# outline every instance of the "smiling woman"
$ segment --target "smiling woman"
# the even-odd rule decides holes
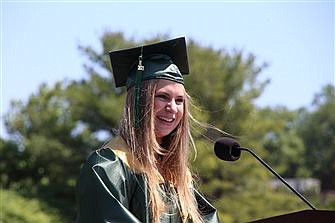
[[[91,154],[82,168],[77,187],[78,207],[78,215],[77,222],[187,222],[219,222],[215,208],[208,203],[193,186],[193,180],[188,164],[189,146],[192,140],[189,128],[188,96],[184,87],[183,75],[188,73],[188,66],[185,37],[135,48],[110,52],[114,78],[117,87],[126,85],[128,90],[122,118],[120,122],[119,135]]]
[[[163,80],[158,80],[156,87],[155,98],[154,103],[155,125],[155,129],[156,139],[159,144],[162,143],[162,138],[168,135],[176,128],[180,121],[183,115],[184,107],[185,90],[183,85],[172,81],[161,79]]]

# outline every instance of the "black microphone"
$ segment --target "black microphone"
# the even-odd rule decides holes
[[[310,207],[314,210],[316,210],[316,208],[305,198],[297,191],[290,185],[277,173],[264,161],[251,150],[249,148],[241,147],[240,145],[235,139],[227,137],[223,137],[216,140],[214,147],[214,150],[217,157],[223,160],[228,161],[235,161],[239,159],[241,154],[242,149],[243,150],[248,152],[251,154],[259,161],[272,173],[280,180],[293,192],[303,201]]]

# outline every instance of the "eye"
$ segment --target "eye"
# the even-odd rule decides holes
[[[176,104],[180,105],[184,103],[184,98],[178,98],[175,100]]]
[[[164,101],[168,101],[169,100],[169,96],[165,94],[158,94],[154,96],[159,99]]]

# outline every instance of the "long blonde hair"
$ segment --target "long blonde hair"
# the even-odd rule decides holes
[[[160,215],[164,213],[165,206],[159,191],[159,184],[163,182],[172,184],[178,193],[179,203],[180,212],[183,219],[191,218],[193,222],[198,223],[203,222],[201,215],[198,210],[197,203],[191,189],[192,185],[192,177],[188,166],[189,152],[190,145],[193,141],[190,134],[189,123],[188,96],[185,91],[184,113],[180,122],[174,131],[169,135],[164,138],[164,146],[157,144],[154,128],[154,100],[157,83],[157,80],[142,81],[141,92],[141,101],[140,105],[141,115],[141,121],[140,128],[137,129],[133,127],[134,119],[134,88],[128,89],[123,116],[120,123],[120,135],[126,141],[132,152],[134,157],[141,162],[142,167],[145,174],[148,187],[149,197],[149,202],[152,212],[152,218],[153,222],[159,222]]]

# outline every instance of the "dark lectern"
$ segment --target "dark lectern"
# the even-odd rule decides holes
[[[267,218],[254,221],[250,222],[253,223],[335,223],[335,211],[325,210],[302,210],[304,211],[300,211],[282,215]]]

